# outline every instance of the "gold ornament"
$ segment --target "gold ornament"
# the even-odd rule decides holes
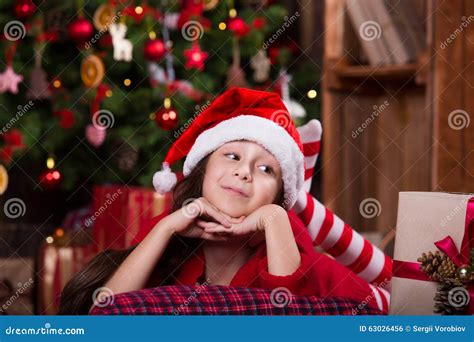
[[[8,184],[8,175],[7,171],[3,165],[0,165],[0,195],[1,195],[6,191]]]
[[[96,29],[100,31],[103,30],[107,30],[109,25],[112,23],[112,19],[113,19],[115,15],[115,11],[113,7],[111,5],[107,4],[101,4],[97,9],[94,14],[93,19],[93,23]]]
[[[416,260],[420,263],[420,269],[434,281],[437,282],[437,291],[434,298],[434,313],[446,315],[458,315],[463,314],[465,310],[465,306],[454,306],[450,297],[450,292],[460,288],[465,288],[465,284],[473,280],[470,265],[464,265],[458,268],[451,259],[444,253],[439,251],[431,252],[421,254],[423,255]]]
[[[468,265],[462,265],[457,271],[457,277],[463,282],[469,282],[471,279],[471,273]]]
[[[81,77],[84,84],[88,87],[96,87],[102,82],[104,75],[105,70],[104,65],[102,61],[98,56],[94,55],[90,55],[83,59],[81,66]]]

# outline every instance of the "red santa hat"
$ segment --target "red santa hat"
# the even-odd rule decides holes
[[[257,143],[270,152],[276,159],[281,167],[284,190],[284,207],[290,209],[295,203],[297,194],[304,184],[304,160],[303,149],[300,138],[292,119],[278,94],[241,88],[231,88],[215,99],[213,103],[200,114],[174,143],[165,158],[162,171],[156,172],[153,178],[153,183],[156,190],[162,194],[173,189],[177,181],[176,175],[171,171],[170,166],[177,161],[186,157],[183,167],[183,176],[187,177],[201,160],[227,142],[245,140]]]

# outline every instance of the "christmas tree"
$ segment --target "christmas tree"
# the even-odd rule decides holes
[[[3,29],[0,44],[0,124],[1,128],[0,163],[8,169],[15,166],[28,171],[27,181],[34,187],[72,189],[84,183],[92,184],[115,183],[150,186],[153,173],[158,170],[170,145],[214,97],[230,86],[240,86],[279,92],[288,105],[290,112],[300,124],[319,115],[314,90],[307,94],[317,84],[318,72],[304,63],[296,65],[290,62],[298,53],[285,37],[297,24],[299,14],[289,14],[283,6],[269,1],[221,1],[213,0],[151,1],[48,1],[17,0],[0,2],[0,22]]]

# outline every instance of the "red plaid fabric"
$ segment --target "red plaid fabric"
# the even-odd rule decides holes
[[[96,306],[90,311],[90,315],[382,315],[383,313],[377,309],[349,299],[337,297],[327,298],[320,298],[312,296],[294,296],[284,291],[262,289],[256,288],[247,288],[224,286],[203,285],[197,286],[164,286],[119,294],[111,298],[106,298],[103,303]]]

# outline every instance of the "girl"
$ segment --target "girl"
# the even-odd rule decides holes
[[[86,314],[100,296],[95,291],[101,287],[114,294],[162,285],[194,285],[200,282],[206,282],[212,285],[224,285],[267,288],[286,287],[293,295],[344,296],[375,306],[374,297],[368,284],[346,268],[326,256],[314,252],[311,239],[304,226],[291,209],[304,182],[304,159],[301,143],[295,127],[279,96],[272,93],[233,88],[223,94],[194,121],[172,146],[165,159],[162,171],[156,173],[153,180],[156,189],[161,192],[173,191],[173,208],[156,218],[136,236],[136,245],[126,251],[106,251],[100,254],[68,283],[62,294],[60,314]],[[183,178],[178,183],[169,166],[184,157]]]

